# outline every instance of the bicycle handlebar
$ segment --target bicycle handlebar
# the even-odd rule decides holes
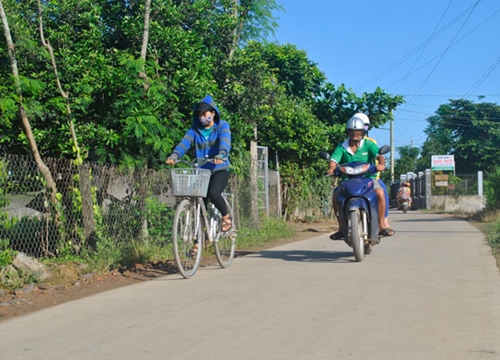
[[[180,159],[171,159],[175,162],[173,164],[183,163],[192,167],[195,168],[199,167],[207,163],[213,163],[217,159],[215,158],[211,158],[205,157],[207,158],[195,158],[190,162],[186,160]],[[220,159],[223,161],[227,160],[227,158],[228,157]]]

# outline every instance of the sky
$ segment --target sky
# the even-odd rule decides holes
[[[476,103],[485,102],[500,103],[500,0],[276,0],[285,9],[274,14],[278,24],[273,41],[283,45],[289,43],[306,52],[310,61],[314,62],[325,75],[328,82],[336,86],[343,84],[358,96],[365,92],[371,93],[378,87],[390,94],[404,96],[406,102],[394,111],[393,138],[393,147],[410,146],[421,148],[427,137],[424,131],[428,124],[427,118],[434,115],[440,105],[449,103],[449,99],[466,99]],[[370,130],[370,136],[376,139],[379,145],[391,144],[389,123],[382,129]]]

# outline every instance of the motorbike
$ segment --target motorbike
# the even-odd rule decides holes
[[[378,198],[374,188],[374,179],[365,176],[368,174],[374,174],[377,172],[376,165],[371,163],[357,162],[350,162],[352,163],[338,164],[332,176],[345,178],[339,184],[337,200],[337,207],[345,241],[353,250],[356,261],[361,262],[367,254],[371,253],[372,247],[380,242],[379,228],[378,223]],[[386,145],[379,148],[379,154],[384,155],[390,151],[390,147]],[[330,160],[330,155],[326,151],[321,151],[319,155],[326,160]]]
[[[398,206],[398,210],[400,210],[404,213],[402,214],[406,214],[410,208],[410,199],[409,195],[404,192],[404,189],[403,192],[397,196]]]
[[[402,202],[402,210],[405,215],[408,211],[409,207],[409,203],[408,199],[403,199]]]

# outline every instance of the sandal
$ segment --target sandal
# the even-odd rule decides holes
[[[330,234],[330,239],[333,240],[342,240],[344,237],[343,233],[340,230],[336,232],[331,235]]]
[[[188,257],[196,257],[196,256],[198,252],[198,243],[195,243],[193,247],[188,251]]]
[[[232,227],[232,220],[229,216],[229,218],[225,219],[223,217],[221,227],[221,231],[224,232],[224,233],[229,231]]]
[[[382,229],[379,233],[379,236],[383,237],[387,237],[391,236],[395,234],[395,231],[393,229],[389,228],[384,228],[386,229]]]

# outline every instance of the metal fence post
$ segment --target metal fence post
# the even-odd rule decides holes
[[[478,171],[478,196],[483,196],[483,173],[482,171]]]
[[[431,192],[432,184],[431,171],[430,169],[426,169],[425,172],[425,201],[426,209],[431,209]]]

